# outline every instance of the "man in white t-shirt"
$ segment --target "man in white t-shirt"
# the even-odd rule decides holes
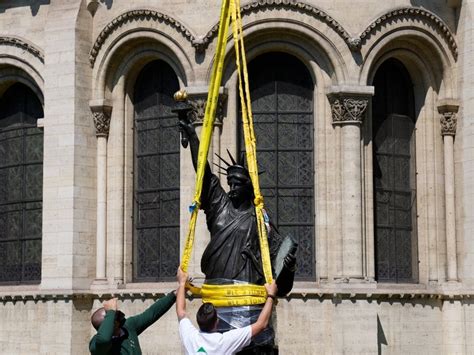
[[[228,354],[234,354],[250,344],[252,338],[261,332],[267,327],[272,311],[277,292],[277,287],[275,281],[270,284],[264,284],[267,291],[267,299],[263,308],[256,322],[248,326],[223,333],[216,332],[218,322],[217,313],[213,305],[209,303],[204,303],[199,309],[196,317],[200,330],[197,329],[186,316],[185,285],[189,276],[178,267],[177,278],[179,285],[176,294],[176,310],[179,322],[179,329],[181,340],[185,348],[187,354],[227,355]]]

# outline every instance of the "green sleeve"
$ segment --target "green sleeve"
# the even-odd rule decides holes
[[[129,318],[127,323],[134,327],[138,335],[145,330],[156,321],[170,309],[176,300],[176,295],[172,292],[167,295],[163,297],[158,300],[144,312],[136,316]]]
[[[92,354],[103,354],[107,353],[110,348],[112,344],[112,337],[114,329],[115,311],[110,310],[106,312],[105,317],[98,330],[96,335],[92,339],[89,346],[89,349]]]

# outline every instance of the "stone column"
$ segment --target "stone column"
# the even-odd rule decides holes
[[[456,230],[455,225],[455,192],[454,188],[455,184],[454,177],[454,137],[456,133],[458,104],[450,102],[443,102],[437,107],[440,114],[441,132],[443,137],[444,147],[445,205],[446,235],[447,269],[447,281],[458,281],[457,270]]]
[[[94,123],[96,128],[97,144],[97,223],[96,246],[96,282],[101,283],[106,283],[106,234],[107,212],[107,204],[106,200],[107,196],[107,140],[109,132],[112,107],[103,100],[94,100],[90,102],[90,107],[93,115]]]
[[[363,269],[364,247],[364,237],[362,233],[362,188],[361,145],[361,128],[370,98],[373,93],[373,87],[362,87],[348,88],[335,87],[327,94],[331,105],[333,126],[340,126],[341,136],[341,146],[334,149],[340,149],[342,160],[341,164],[342,176],[341,187],[342,211],[342,257],[341,276],[343,281],[348,282],[352,280],[356,281],[364,278],[366,274]]]

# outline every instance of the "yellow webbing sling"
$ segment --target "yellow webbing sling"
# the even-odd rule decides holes
[[[247,67],[246,62],[239,0],[223,0],[221,10],[215,60],[213,66],[198,154],[195,191],[193,202],[190,207],[191,217],[180,268],[187,271],[194,241],[196,221],[200,205],[203,180],[215,116],[222,76],[226,45],[230,20],[232,20],[232,28],[234,42],[242,112],[242,119],[248,168],[254,191],[255,198],[254,202],[256,214],[263,269],[266,282],[270,283],[272,279],[272,274],[266,227],[265,223],[268,218],[264,209],[263,197],[260,192],[256,154],[256,141],[253,128],[253,121],[249,91]],[[216,307],[231,306],[239,306],[261,304],[265,302],[266,294],[265,288],[260,285],[212,285],[204,284],[202,288],[195,287],[190,285],[187,286],[193,294],[200,294],[204,302],[212,302]]]

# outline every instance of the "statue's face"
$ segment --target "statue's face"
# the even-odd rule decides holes
[[[227,179],[229,187],[229,191],[228,195],[232,202],[239,204],[244,201],[251,198],[251,185],[248,179],[244,179],[231,175]]]

